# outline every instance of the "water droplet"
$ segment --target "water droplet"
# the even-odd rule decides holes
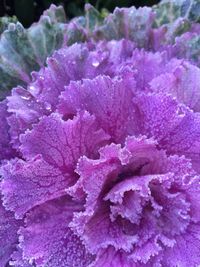
[[[46,102],[44,104],[46,110],[51,111],[52,109],[52,107],[50,103]]]
[[[40,93],[41,89],[39,86],[34,86],[32,85],[28,87],[29,92],[34,96],[38,95]]]
[[[98,67],[100,63],[100,62],[96,60],[95,61],[94,60],[92,64],[94,67]]]
[[[28,95],[22,95],[21,98],[25,100],[30,100],[30,96]]]
[[[35,87],[34,86],[30,86],[29,89],[30,91],[34,91]]]
[[[39,76],[40,81],[41,80],[44,80],[44,77],[43,76]]]

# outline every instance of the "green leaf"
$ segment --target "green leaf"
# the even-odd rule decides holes
[[[97,29],[95,34],[97,39],[103,39],[110,40],[114,39],[117,40],[122,38],[126,38],[136,42],[139,47],[146,47],[149,40],[150,31],[152,27],[152,25],[154,18],[154,14],[151,9],[147,7],[137,9],[134,7],[129,8],[121,8],[123,9],[116,8],[113,14],[108,15],[105,19],[102,25]]]
[[[156,12],[156,16],[155,25],[158,27],[164,24],[173,23],[176,19],[181,17],[193,22],[200,22],[200,0],[163,0],[157,5],[153,8]]]
[[[176,37],[180,36],[184,33],[190,30],[192,25],[190,21],[187,19],[180,17],[181,18],[177,18],[174,22],[164,25],[164,26],[166,30],[166,34],[165,39],[166,44],[173,44],[175,41]]]
[[[177,38],[176,38],[174,46],[176,56],[180,58],[188,59],[190,61],[195,63],[195,65],[200,66],[200,35],[199,35],[187,33]]]
[[[3,97],[12,87],[28,83],[30,80],[30,72],[39,70],[45,63],[47,57],[51,55],[55,50],[60,48],[65,44],[66,26],[65,22],[66,22],[64,10],[60,7],[52,5],[49,10],[45,11],[38,23],[33,24],[30,28],[26,29],[18,22],[9,24],[8,29],[1,34],[0,45],[0,90],[1,92],[0,97]]]
[[[200,56],[200,35],[199,35],[197,36],[196,36],[192,38],[185,44],[187,46],[187,50],[188,56],[187,54],[188,59],[192,59],[193,61],[197,61],[199,64]]]
[[[104,17],[105,13],[103,15],[96,10],[92,5],[86,3],[85,8],[85,12],[84,16],[77,17],[71,20],[67,28],[67,44],[70,45],[76,42],[86,41],[87,39],[95,37],[94,36],[94,32],[103,22]]]
[[[11,23],[15,23],[17,22],[17,18],[14,16],[15,17],[11,17],[3,16],[5,17],[1,17],[0,20],[0,34],[7,29],[9,24]]]

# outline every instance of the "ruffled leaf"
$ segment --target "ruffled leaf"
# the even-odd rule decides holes
[[[74,211],[80,210],[81,205],[72,201],[68,198],[61,198],[61,199],[52,201],[35,208],[27,215],[25,227],[20,229],[20,246],[23,250],[23,257],[33,263],[35,262],[36,266],[63,267],[69,267],[73,266],[82,267],[87,267],[94,257],[88,253],[78,237],[74,235],[72,231],[67,227],[72,217]]]
[[[106,72],[108,68],[107,61],[107,56],[103,55],[100,51],[90,51],[87,45],[74,44],[73,46],[59,50],[47,61],[47,67],[40,70],[40,72],[32,74],[34,77],[32,83],[30,83],[27,90],[19,86],[12,91],[12,96],[8,97],[8,111],[13,115],[8,119],[10,126],[10,130],[12,142],[15,148],[18,148],[19,144],[19,135],[25,132],[26,129],[31,129],[33,124],[38,122],[39,118],[50,113],[55,110],[59,95],[69,83],[72,80],[79,80],[83,78],[92,78],[103,72]]]
[[[35,156],[39,154],[49,163],[62,169],[63,167],[70,171],[70,167],[73,169],[76,165],[77,161],[81,155],[87,155],[91,157],[96,157],[98,153],[98,149],[103,145],[106,144],[110,137],[101,129],[99,129],[95,120],[95,117],[90,115],[88,112],[83,112],[85,113],[78,114],[74,119],[65,121],[61,118],[59,114],[53,113],[48,117],[43,118],[39,123],[39,124],[34,127],[32,131],[28,131],[23,135],[21,136],[21,140],[22,144],[21,149],[22,153],[26,159],[30,159]]]
[[[15,160],[8,163],[2,167],[1,174],[3,177],[2,185],[3,199],[4,205],[9,209],[15,212],[15,216],[18,218],[22,218],[25,212],[26,212],[33,207],[42,203],[50,199],[58,197],[65,194],[65,189],[74,179],[74,177],[69,175],[68,173],[64,174],[58,169],[48,163],[38,156],[30,161],[26,162],[22,160]]]
[[[125,253],[122,253],[124,252],[114,250],[112,247],[107,248],[99,252],[94,262],[89,265],[89,267],[103,267],[101,266],[108,267],[139,267],[132,261],[128,260],[128,259]]]
[[[22,223],[21,221],[16,220],[13,213],[9,211],[6,211],[0,199],[0,266],[6,266],[10,259],[11,255],[14,251],[18,242],[18,237],[17,232],[19,228]]]
[[[11,259],[9,263],[9,266],[22,267],[32,267],[35,266],[31,264],[28,260],[23,258],[23,252],[21,248],[19,248],[19,245],[17,249],[14,253],[13,252]]]
[[[162,95],[157,94],[157,95],[151,94],[153,95],[143,95],[135,99],[137,113],[138,123],[141,127],[140,133],[145,134],[150,137],[154,137],[158,142],[160,147],[166,149],[168,154],[173,154],[184,155],[192,160],[193,166],[196,170],[199,170],[199,148],[200,144],[199,140],[200,136],[200,118],[199,113],[193,113],[192,111],[181,105],[178,105],[175,99],[170,96]]]
[[[45,106],[38,102],[35,98],[29,91],[24,89],[24,88],[18,86],[18,87],[12,90],[12,95],[9,97],[7,97],[8,101],[8,107],[9,115],[7,119],[7,122],[9,126],[10,140],[11,145],[18,150],[20,144],[19,139],[20,134],[25,132],[27,129],[31,128],[32,124],[37,122],[39,118],[45,115],[49,115],[49,106]]]
[[[191,180],[194,174],[189,160],[176,156],[168,157],[163,150],[157,149],[157,145],[152,139],[128,137],[123,148],[118,145],[112,144],[101,149],[99,159],[93,160],[84,157],[79,160],[77,171],[80,177],[76,184],[67,191],[75,198],[81,199],[85,198],[85,210],[80,212],[76,212],[70,226],[83,239],[84,243],[92,253],[97,253],[106,248],[112,247],[118,251],[125,252],[127,259],[134,261],[136,266],[160,266],[160,262],[164,257],[165,248],[170,248],[173,254],[173,248],[176,243],[176,237],[181,235],[189,230],[194,221],[199,223],[199,213],[195,204],[199,196],[199,176]],[[187,245],[190,246],[190,240]]]
[[[13,150],[10,141],[11,143],[11,138],[9,134],[9,126],[7,120],[7,119],[9,115],[7,111],[7,101],[2,101],[4,102],[0,102],[0,160],[7,159],[9,159],[16,155],[14,150]]]
[[[167,264],[172,267],[176,267],[176,266],[180,265],[183,267],[194,266],[198,266],[200,262],[200,236],[199,231],[200,233],[200,227],[198,223],[197,225],[193,224],[195,225],[190,225],[190,226],[187,232],[178,237],[177,238],[175,246],[171,249],[167,249],[164,253],[163,259],[163,263]],[[190,244],[189,246],[187,245]]]
[[[126,77],[122,78],[118,78],[112,79],[106,76],[99,76],[92,80],[83,80],[83,82],[71,83],[62,94],[59,107],[59,111],[66,117],[70,117],[71,115],[76,114],[78,110],[85,109],[94,114],[99,124],[106,132],[110,134],[113,141],[119,141],[124,140],[124,138],[131,130],[134,126],[133,116],[132,111],[133,110],[132,103],[132,99],[134,95],[135,87],[135,82],[133,78]]]
[[[151,81],[150,83],[151,89],[153,93],[168,93],[175,97],[178,101],[185,104],[189,107],[195,111],[200,111],[200,69],[186,62],[184,62],[178,66],[172,72],[158,76]]]
[[[74,217],[73,221],[70,225],[74,232],[83,239],[84,243],[91,253],[96,253],[100,250],[107,247],[111,246],[118,250],[123,250],[129,252],[133,246],[133,245],[137,243],[138,239],[137,235],[130,235],[125,232],[123,228],[123,223],[117,220],[113,222],[109,217],[109,206],[102,204],[96,210],[94,214],[89,212],[89,211],[84,213],[83,216],[78,214]]]
[[[95,122],[95,118],[87,113],[85,113],[74,118],[73,120],[63,121],[59,115],[55,114],[45,118],[30,132],[27,132],[22,138],[22,152],[27,160],[15,159],[5,164],[1,169],[1,173],[3,177],[2,186],[4,204],[10,209],[14,211],[17,217],[22,217],[24,213],[36,205],[43,203],[48,200],[64,195],[67,187],[75,182],[77,178],[74,171],[77,161],[81,155],[96,156],[99,147],[107,142],[108,136],[102,130],[98,128]]]
[[[138,92],[140,93],[148,88],[148,83],[154,78],[161,74],[170,72],[175,68],[180,65],[180,61],[175,59],[169,61],[169,60],[166,55],[166,53],[153,53],[142,50],[135,49],[134,51],[133,49],[132,58],[128,59],[126,64],[122,63],[122,67],[127,64],[131,68],[133,72],[132,74],[134,77],[136,81],[136,87]]]

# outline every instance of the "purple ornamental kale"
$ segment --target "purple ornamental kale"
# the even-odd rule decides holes
[[[0,140],[2,165],[0,169],[2,202],[0,209],[0,266],[5,267],[9,261],[9,266],[22,267],[168,267],[196,267],[200,265],[200,156],[200,69],[185,60],[173,58],[169,60],[167,53],[152,53],[137,49],[132,41],[122,40],[108,42],[77,44],[59,50],[47,60],[47,67],[32,75],[32,81],[27,88],[18,87],[13,89],[11,94],[1,105],[2,112]],[[9,134],[4,134],[5,129],[9,129]]]

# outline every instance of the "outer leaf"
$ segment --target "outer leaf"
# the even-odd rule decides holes
[[[154,17],[154,14],[151,9],[146,7],[137,9],[134,7],[129,8],[121,8],[123,9],[116,8],[113,14],[110,14],[105,20],[102,26],[96,31],[96,35],[97,39],[106,39],[108,40],[126,38],[136,42],[139,47],[146,47],[150,36],[150,32]]]
[[[97,29],[103,22],[103,16],[91,5],[86,3],[85,8],[85,15],[80,17],[75,18],[69,23],[67,31],[67,43],[70,45],[78,41],[83,41],[87,39],[91,36],[93,35],[93,31]]]
[[[194,64],[199,66],[200,64],[200,35],[197,33],[196,33],[187,32],[182,35],[176,38],[175,41],[174,45],[172,46],[165,47],[164,49],[167,49],[168,52],[171,58],[175,56],[179,58],[183,58],[188,60],[192,62]]]
[[[189,40],[194,38],[194,33],[199,33],[199,26],[196,22],[200,22],[200,17],[199,13],[200,7],[200,2],[197,0],[173,0],[171,1],[167,0],[163,0],[157,5],[152,8],[156,12],[156,17],[154,20],[154,27],[158,27],[158,29],[152,29],[153,31],[152,37],[151,41],[153,41],[152,48],[153,46],[156,51],[159,47],[159,45],[168,44],[175,44],[175,52],[174,47],[170,47],[168,53],[171,49],[173,52],[173,56],[178,57],[184,58],[193,59],[193,54],[196,54],[196,45],[193,45],[194,41],[190,44]],[[178,46],[177,43],[176,36],[182,36],[178,40]],[[190,56],[186,55],[190,53]]]
[[[4,30],[6,30],[10,22],[11,23],[13,22],[14,24],[17,20],[17,18],[15,17],[11,17],[3,16],[5,17],[1,17],[0,20],[0,34],[3,33]]]
[[[169,23],[174,22],[177,18],[182,17],[188,18],[190,20],[195,22],[199,22],[200,20],[200,4],[199,0],[162,0],[158,5],[154,7],[154,8],[156,12],[156,25],[158,26]]]
[[[166,0],[168,1],[161,1],[161,3],[153,7],[156,12],[156,26],[161,26],[161,25],[170,23],[174,22],[177,18],[181,16],[181,11],[180,7],[178,3],[178,1],[170,1]]]
[[[0,78],[1,90],[5,92],[15,86],[21,84],[25,84],[30,82],[30,73],[34,70],[39,70],[41,66],[43,66],[46,60],[47,56],[51,55],[53,51],[61,47],[65,43],[64,34],[66,26],[62,23],[66,22],[63,8],[52,5],[49,10],[45,11],[38,23],[34,24],[27,30],[19,23],[9,25],[7,30],[2,33],[0,41]],[[0,97],[3,97],[1,92]]]

